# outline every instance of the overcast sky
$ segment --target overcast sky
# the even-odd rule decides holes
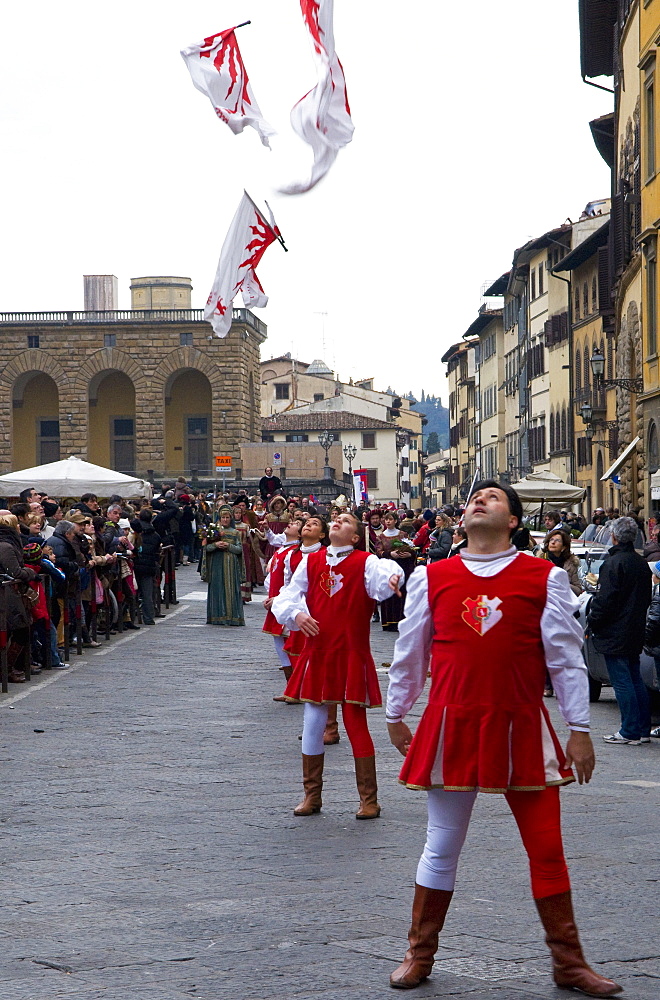
[[[294,198],[276,194],[277,184],[307,176],[311,154],[290,130],[289,109],[316,81],[298,0],[194,0],[115,0],[111,3],[34,1],[0,6],[3,47],[0,115],[4,140],[0,310],[82,309],[84,273],[115,273],[119,280],[120,308],[129,308],[131,277],[164,274],[191,276],[194,306],[202,307],[210,290],[222,242],[244,186],[257,201],[269,200],[290,251],[272,246],[258,271],[271,302],[258,313],[270,329],[262,358],[290,351],[305,362],[321,356],[345,378],[375,376],[377,386],[447,395],[442,355],[476,317],[483,284],[507,270],[515,247],[570,217],[576,220],[587,201],[609,195],[608,171],[592,143],[587,121],[611,109],[611,96],[581,83],[577,1],[407,0],[335,0],[335,42],[346,73],[356,136],[315,191]],[[249,17],[253,22],[237,34],[262,114],[279,130],[269,154],[252,128],[236,137],[215,116],[208,100],[194,89],[179,49]]]

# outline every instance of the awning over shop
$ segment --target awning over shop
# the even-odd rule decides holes
[[[634,440],[628,445],[615,461],[608,469],[601,478],[601,483],[606,481],[618,473],[625,463],[631,456],[641,438],[637,435]]]

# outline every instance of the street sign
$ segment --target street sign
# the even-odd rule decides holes
[[[273,455],[273,461],[277,463],[280,463],[282,458],[282,454],[279,452],[274,452]]]
[[[232,463],[232,456],[215,456],[215,465],[216,469],[222,469],[227,470],[231,469]]]

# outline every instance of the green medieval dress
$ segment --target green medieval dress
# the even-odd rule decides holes
[[[203,579],[208,580],[207,607],[207,624],[227,626],[241,626],[245,625],[241,592],[242,564],[242,545],[238,531],[232,527],[222,528],[223,540],[229,543],[228,549],[218,549],[214,542],[208,543],[204,548]]]

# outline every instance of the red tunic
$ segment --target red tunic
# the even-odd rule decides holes
[[[346,702],[369,707],[380,707],[382,701],[379,682],[370,648],[369,635],[374,602],[368,595],[364,583],[365,562],[370,554],[355,550],[334,567],[328,565],[325,548],[307,557],[308,590],[307,603],[310,615],[319,623],[319,635],[305,638],[303,648],[285,691],[288,701],[311,702],[317,704]]]
[[[540,624],[546,601],[550,563],[521,554],[495,576],[482,579],[469,571],[461,558],[438,561],[428,567],[428,591],[434,626],[429,698],[398,779],[410,788],[505,792],[509,790],[537,790],[574,780],[542,701],[546,667]]]
[[[284,559],[289,551],[288,547],[278,551],[273,555],[270,566],[269,579],[269,598],[273,598],[277,596],[284,585],[285,573],[285,568]],[[275,636],[281,636],[284,631],[284,626],[278,623],[270,608],[267,612],[262,631]]]

